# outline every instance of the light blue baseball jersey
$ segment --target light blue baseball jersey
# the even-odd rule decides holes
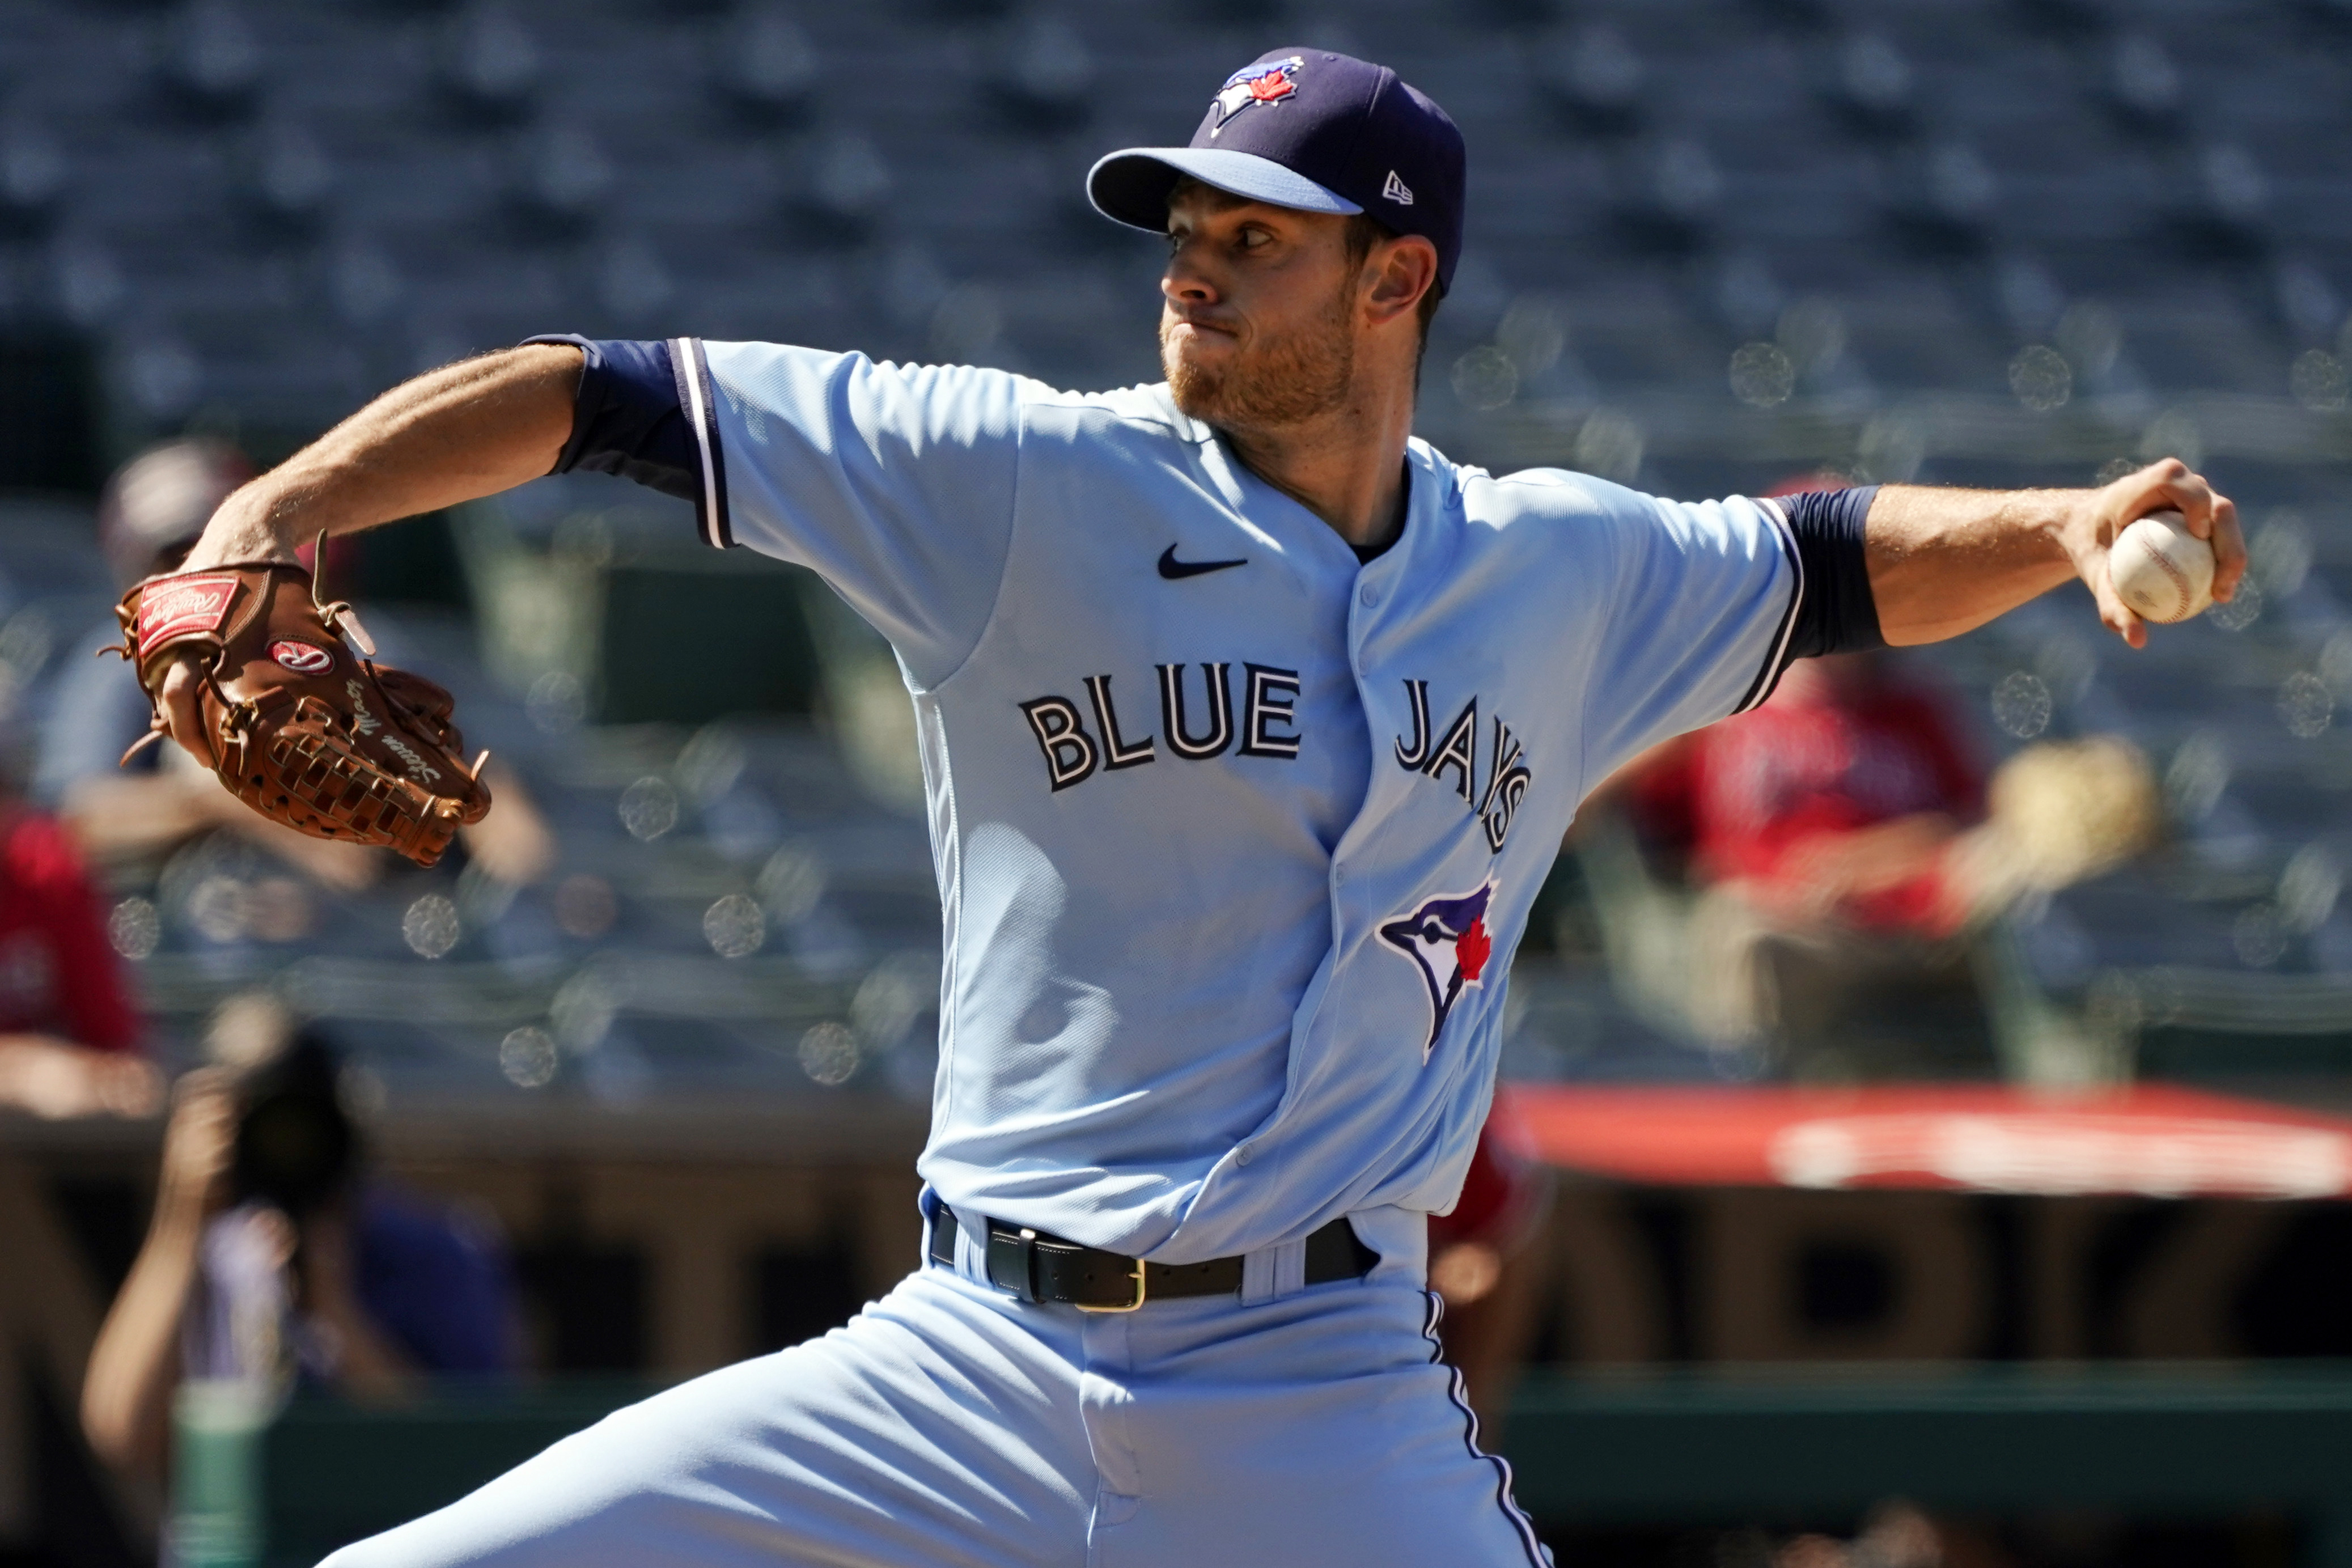
[[[940,1057],[923,1178],[956,1209],[1168,1263],[1208,1259],[1297,1240],[1336,1216],[1387,1205],[1441,1213],[1452,1205],[1489,1103],[1509,961],[1578,801],[1643,747],[1759,701],[1788,656],[1803,571],[1785,518],[1769,501],[1671,502],[1556,469],[1493,477],[1412,441],[1402,537],[1368,564],[1325,522],[1246,469],[1209,427],[1179,413],[1164,385],[1078,395],[992,369],[904,367],[789,346],[678,341],[590,346],[592,375],[651,382],[657,409],[618,437],[588,437],[590,409],[560,466],[605,467],[692,495],[709,542],[746,546],[814,569],[893,643],[916,707],[945,930]],[[644,419],[672,423],[669,470],[591,447],[645,446]]]

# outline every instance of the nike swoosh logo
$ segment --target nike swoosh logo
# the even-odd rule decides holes
[[[1244,565],[1247,563],[1245,559],[1202,562],[1180,562],[1176,556],[1176,546],[1172,543],[1158,560],[1158,573],[1164,580],[1179,580]]]

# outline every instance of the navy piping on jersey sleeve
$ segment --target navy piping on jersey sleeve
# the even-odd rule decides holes
[[[721,549],[734,544],[729,524],[724,467],[711,379],[699,339],[593,341],[574,334],[547,334],[526,339],[525,343],[565,343],[582,349],[584,359],[571,435],[551,473],[582,469],[620,476],[694,503],[698,529],[705,542]]]
[[[1865,546],[1865,521],[1879,487],[1870,486],[1767,499],[1759,502],[1774,524],[1792,569],[1795,585],[1768,659],[1737,711],[1747,711],[1768,700],[1790,660],[1885,647],[1868,576]]]

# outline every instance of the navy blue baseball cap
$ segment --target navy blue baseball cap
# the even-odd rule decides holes
[[[1439,290],[1449,288],[1461,247],[1466,157],[1461,132],[1441,107],[1386,68],[1331,52],[1296,47],[1272,51],[1226,79],[1187,148],[1133,148],[1106,155],[1089,172],[1087,190],[1096,208],[1117,222],[1157,233],[1166,233],[1168,198],[1181,175],[1238,195],[1293,209],[1343,215],[1368,213],[1394,232],[1426,237],[1437,249]]]

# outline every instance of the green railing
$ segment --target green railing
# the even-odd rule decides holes
[[[1530,1381],[1516,1402],[1501,1445],[1514,1463],[1521,1504],[1545,1522],[1733,1524],[1854,1516],[1879,1500],[1901,1496],[1930,1509],[2011,1516],[2053,1508],[2098,1508],[2145,1519],[2187,1521],[2273,1510],[2303,1522],[2308,1568],[2352,1568],[2352,1365],[2271,1362],[2258,1366],[2012,1364],[1942,1366],[1700,1369]]]
[[[2309,1568],[2352,1568],[2352,1365],[2275,1363],[2258,1367],[1980,1366],[1685,1369],[1530,1380],[1517,1402],[1501,1446],[1514,1462],[1519,1501],[1547,1524],[1767,1525],[1851,1517],[1890,1496],[1973,1515],[2012,1515],[2052,1508],[2099,1508],[2148,1520],[2195,1521],[2268,1511],[2303,1521]],[[647,1390],[638,1384],[596,1380],[506,1392],[449,1390],[423,1404],[387,1412],[307,1397],[280,1405],[233,1386],[192,1386],[181,1399],[174,1535],[185,1568],[307,1568],[332,1547],[427,1512]]]
[[[652,1385],[622,1379],[580,1379],[511,1390],[446,1388],[425,1402],[394,1409],[368,1408],[329,1398],[299,1397],[288,1403],[238,1384],[192,1384],[182,1390],[178,1404],[172,1533],[181,1568],[308,1568],[331,1550],[437,1509],[612,1411],[653,1391]]]

